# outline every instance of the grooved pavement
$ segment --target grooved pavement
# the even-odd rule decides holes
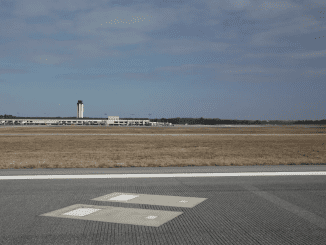
[[[76,174],[134,174],[138,173],[149,174],[144,178],[98,179],[54,179],[0,180],[0,218],[0,244],[322,244],[326,244],[326,213],[325,209],[326,193],[326,175],[278,176],[209,177],[150,178],[150,173],[217,173],[270,172],[299,172],[326,171],[326,166],[302,166],[286,165],[288,166],[186,167],[147,168],[89,169],[50,169],[0,170],[0,176]],[[152,211],[183,213],[156,227],[68,218],[52,217],[42,215],[78,204],[99,207],[137,209]],[[159,204],[137,204],[136,198],[131,202],[126,201],[108,202],[92,200],[115,192],[139,195],[155,195],[166,196],[199,198],[203,200],[193,207],[165,206]],[[149,216],[153,221],[157,216]],[[156,202],[148,198],[150,203]]]

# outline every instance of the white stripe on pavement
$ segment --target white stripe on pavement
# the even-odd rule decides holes
[[[317,136],[315,135],[321,136],[325,136],[326,134],[0,134],[0,136],[5,135],[55,135],[53,136],[60,135],[72,135],[70,136],[79,135],[125,135],[132,136],[130,135],[140,136],[138,135],[147,136],[155,136],[159,135],[163,136],[167,135],[172,136],[196,136],[213,135],[217,135],[215,136],[221,135],[226,136],[224,135],[231,136],[249,136],[247,135],[256,136]]]
[[[326,171],[316,171],[312,172],[260,172],[238,173],[184,173],[162,174],[99,174],[77,175],[36,175],[14,176],[0,176],[0,180],[35,179],[88,179],[111,178],[158,178],[181,177],[222,177],[239,176],[237,177],[246,176],[278,176],[301,175],[326,175]]]

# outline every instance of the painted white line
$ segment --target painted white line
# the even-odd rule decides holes
[[[217,135],[228,136],[249,136],[247,135],[254,136],[317,136],[325,136],[326,134],[0,134],[0,136],[5,135],[15,135],[13,136],[20,135],[24,136],[27,135],[42,135],[40,136],[49,135],[57,136],[60,135],[69,135],[73,136],[82,135],[111,135],[115,136],[117,135],[136,136],[203,136],[212,135],[219,136]]]
[[[162,174],[99,174],[77,175],[36,175],[14,176],[0,176],[0,180],[4,180],[33,179],[85,179],[120,178],[153,178],[188,177],[227,177],[236,176],[240,177],[245,176],[278,176],[301,175],[326,175],[326,171],[314,171],[312,172],[262,172],[228,173],[184,173]]]

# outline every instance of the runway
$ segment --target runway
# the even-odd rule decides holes
[[[326,213],[324,207],[326,195],[326,166],[300,166],[288,165],[283,166],[185,167],[151,168],[77,169],[60,169],[0,170],[0,203],[1,207],[0,212],[0,244],[326,244]],[[121,175],[116,178],[85,178],[89,176],[99,176],[101,175]],[[36,179],[40,174],[50,178]],[[31,177],[28,179],[17,179],[17,176]],[[211,176],[200,176],[200,174],[211,174]],[[130,175],[143,175],[134,178]],[[3,177],[11,177],[14,179],[3,179]],[[60,175],[65,175],[61,178],[54,178]],[[185,174],[198,175],[190,177]],[[176,175],[167,177],[165,174]]]

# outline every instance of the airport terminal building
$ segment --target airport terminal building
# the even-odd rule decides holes
[[[82,100],[78,100],[77,107],[77,118],[69,118],[47,117],[36,117],[32,118],[26,117],[18,117],[7,119],[6,118],[0,119],[0,125],[97,125],[118,126],[172,126],[172,123],[164,123],[150,122],[150,120],[134,119],[119,119],[119,116],[108,116],[108,118],[83,118],[84,106]]]
[[[17,117],[13,119],[0,119],[0,124],[13,125],[96,125],[119,126],[129,126],[133,125],[146,126],[152,126],[158,124],[147,120],[120,120],[117,115],[114,120],[111,120],[112,117],[108,117],[108,119],[102,118],[82,118],[84,119],[78,118],[50,118],[52,117],[44,118],[25,118]]]

